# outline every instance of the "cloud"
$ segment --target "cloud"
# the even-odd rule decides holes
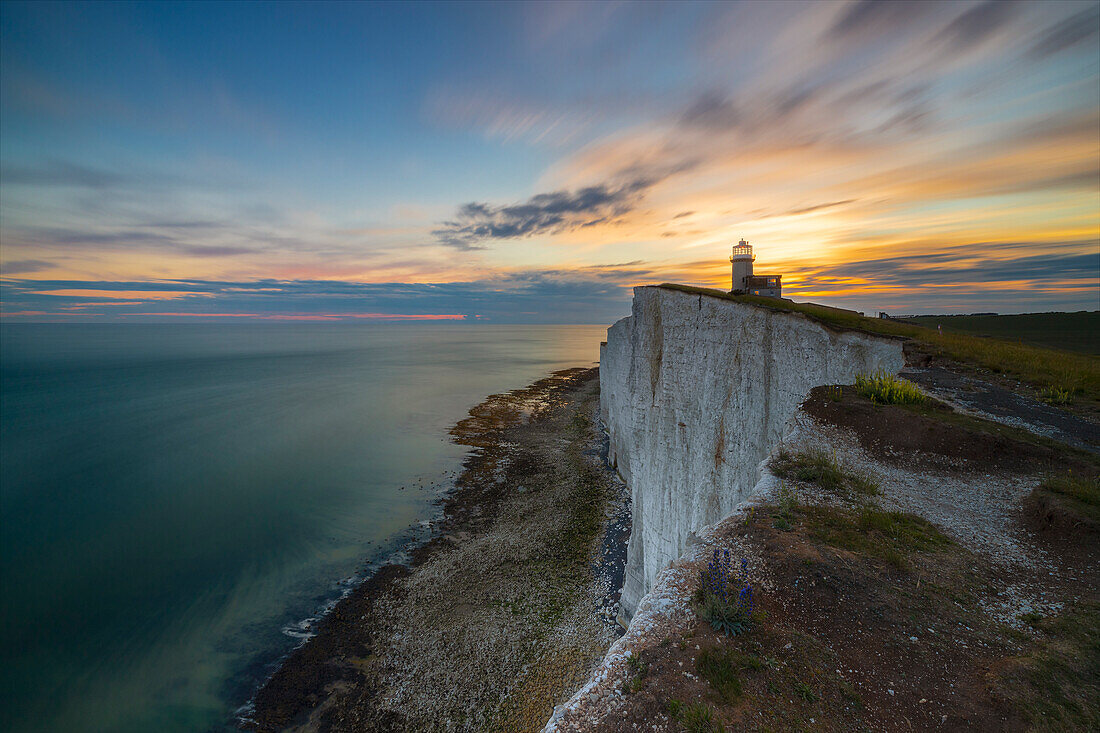
[[[977,309],[1010,312],[1095,309],[1100,259],[1097,240],[1069,240],[1060,242],[1019,241],[1011,242],[977,242],[924,253],[868,258],[825,265],[805,267],[796,262],[785,263],[784,292],[791,297],[853,307],[870,312],[877,310],[936,313],[965,312]],[[1037,249],[1049,249],[1049,254],[1033,255]],[[923,243],[912,243],[908,249],[921,249]]]
[[[54,267],[51,263],[39,260],[19,260],[5,263],[0,267],[0,272],[5,276],[10,276],[40,271]]]
[[[65,245],[130,245],[134,244],[157,245],[170,245],[176,242],[174,238],[148,231],[134,230],[124,230],[104,232],[94,232],[72,229],[50,228],[38,228],[23,230],[13,235],[23,242],[30,242],[38,244]]]
[[[433,123],[480,131],[487,139],[500,140],[506,143],[522,141],[536,144],[545,143],[564,146],[585,132],[595,121],[595,111],[590,109],[551,108],[547,105],[528,101],[503,99],[497,94],[475,90],[459,91],[448,89],[429,94],[426,99],[423,114]]]
[[[445,283],[362,283],[334,280],[215,280],[99,281],[6,279],[0,283],[0,295],[7,317],[87,319],[90,306],[108,320],[249,318],[268,320],[350,320],[363,319],[428,320],[461,316],[497,322],[558,323],[611,323],[628,313],[632,286],[670,281],[727,287],[728,267],[715,258],[685,262],[625,261],[566,268],[522,269],[468,281]],[[904,308],[903,312],[948,312],[952,310],[994,309],[1017,312],[1038,308],[1095,308],[1100,257],[1097,240],[1023,241],[978,242],[926,252],[923,243],[904,245],[915,254],[868,257],[827,265],[809,265],[796,261],[769,263],[768,269],[784,273],[787,294],[796,298],[850,305],[868,311]],[[1034,254],[1043,247],[1049,254]]]
[[[189,256],[202,257],[234,257],[239,255],[256,254],[256,250],[248,247],[236,246],[183,245],[177,245],[174,249]]]
[[[926,3],[914,2],[892,2],[880,0],[858,0],[849,4],[848,8],[838,19],[828,32],[828,36],[836,39],[851,40],[853,36],[867,36],[875,34],[892,32],[924,16],[929,10]]]
[[[490,240],[518,239],[541,234],[551,234],[606,222],[608,218],[626,213],[634,208],[655,181],[648,178],[640,178],[620,185],[604,184],[586,187],[572,191],[563,190],[533,196],[523,203],[501,206],[472,202],[461,206],[454,220],[444,222],[442,227],[432,232],[441,244],[461,250],[483,249],[481,243]]]
[[[792,216],[804,214],[822,210],[835,208],[847,205],[856,201],[856,199],[844,199],[846,200],[837,201],[790,209],[783,213],[782,216]]]
[[[6,235],[12,245],[18,244],[25,247],[84,248],[102,251],[107,248],[136,249],[146,249],[156,251],[167,251],[193,257],[230,257],[257,253],[256,249],[250,246],[236,245],[197,244],[181,239],[175,234],[165,234],[145,229],[103,231],[98,232],[58,228],[9,229]],[[187,230],[191,227],[177,225],[163,228]],[[4,265],[5,271],[9,271],[11,265]],[[154,227],[162,228],[162,224]],[[270,242],[273,238],[264,240]]]
[[[16,166],[5,166],[0,169],[0,180],[9,185],[81,187],[95,189],[107,189],[135,183],[135,177],[117,172],[83,165],[66,161],[53,160],[36,167]]]
[[[812,84],[799,82],[781,89],[747,96],[736,102],[729,96],[717,91],[707,91],[695,98],[678,117],[677,135],[685,131],[692,136],[722,134],[739,132],[746,136],[772,133],[775,125],[788,123],[813,105],[823,103],[831,86],[827,84]]]
[[[736,127],[744,121],[744,115],[727,97],[718,92],[711,91],[702,94],[685,109],[680,119],[680,123],[687,127],[694,127],[715,130],[725,130]]]
[[[162,229],[207,230],[226,227],[229,223],[225,221],[219,221],[199,219],[193,220],[157,220],[153,219],[143,225],[150,228]]]
[[[1100,253],[1052,255],[995,258],[984,257],[976,261],[967,259],[967,248],[953,248],[949,253],[940,253],[936,256],[912,255],[842,263],[817,270],[832,277],[856,277],[870,280],[879,285],[894,285],[906,287],[932,286],[940,288],[961,283],[993,283],[1027,281],[1056,285],[1062,282],[1086,278],[1095,278],[1100,272]],[[1037,247],[1038,243],[1015,243],[1028,250]]]
[[[1100,5],[1092,4],[1090,7],[1049,27],[1029,51],[1029,55],[1038,59],[1044,58],[1055,54],[1086,41],[1097,37],[1100,32]]]
[[[1001,0],[989,0],[970,8],[957,17],[940,32],[938,38],[954,51],[961,51],[974,46],[999,33],[1001,28],[1016,16],[1018,6],[1014,3]]]
[[[453,318],[459,315],[498,322],[611,323],[629,312],[630,287],[645,267],[635,262],[570,270],[541,270],[519,271],[475,281],[448,283],[358,283],[342,281],[293,280],[222,281],[194,280],[135,282],[130,281],[8,280],[0,282],[0,299],[8,316],[21,312],[78,319],[88,316],[75,306],[88,306],[93,300],[106,320],[173,318],[233,317],[282,320],[423,319]]]

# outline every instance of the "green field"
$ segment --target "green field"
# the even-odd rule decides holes
[[[1100,354],[1100,311],[1081,311],[1069,313],[1042,313],[1011,315],[938,316],[923,316],[905,319],[909,322],[933,328],[939,325],[945,330],[984,336],[1095,355]]]

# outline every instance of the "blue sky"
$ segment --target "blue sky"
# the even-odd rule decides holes
[[[870,310],[944,312],[1096,309],[1100,268],[1100,8],[1093,2],[973,3],[230,3],[7,3],[0,6],[0,308],[6,321],[214,318],[476,317],[493,321],[607,322],[627,312],[631,286],[670,280],[728,288],[728,247],[743,235],[758,248],[758,269],[783,272],[789,296]]]

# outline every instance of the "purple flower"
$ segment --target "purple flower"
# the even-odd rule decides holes
[[[750,585],[745,585],[740,592],[738,598],[738,605],[739,609],[748,614],[752,613],[754,609],[753,591]]]

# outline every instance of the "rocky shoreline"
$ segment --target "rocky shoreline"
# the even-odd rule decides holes
[[[260,731],[537,729],[582,682],[620,631],[615,624],[629,522],[628,491],[606,465],[606,441],[598,429],[597,369],[573,369],[558,372],[525,388],[487,398],[450,431],[455,442],[472,447],[454,491],[443,500],[443,517],[433,528],[433,539],[414,551],[409,565],[386,565],[338,604],[319,626],[315,637],[293,652],[256,695],[247,728]]]

